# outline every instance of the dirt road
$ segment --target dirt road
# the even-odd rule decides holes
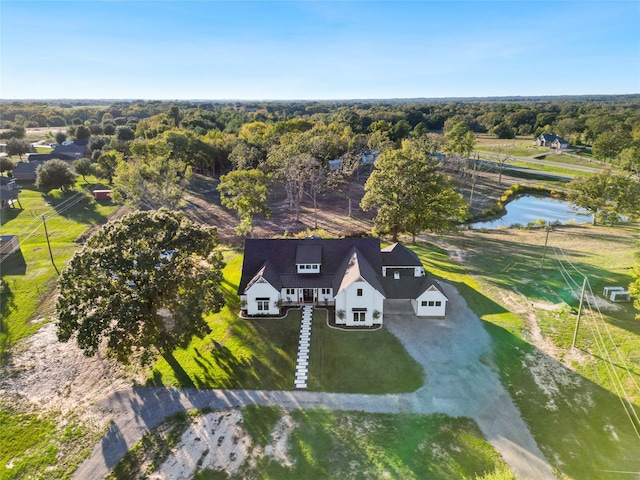
[[[84,480],[102,478],[125,453],[134,444],[148,431],[161,423],[168,416],[183,410],[205,408],[222,409],[247,405],[278,405],[286,409],[306,409],[319,407],[340,410],[352,410],[376,413],[396,413],[403,412],[423,414],[438,413],[470,417],[476,421],[486,438],[503,457],[520,479],[551,479],[555,477],[508,394],[500,382],[497,373],[490,366],[491,340],[477,317],[468,307],[455,288],[447,284],[442,284],[450,301],[446,320],[421,320],[407,312],[385,313],[384,321],[387,328],[398,337],[410,354],[423,366],[426,373],[425,385],[415,392],[404,394],[370,395],[293,391],[179,390],[160,388],[127,389],[110,394],[97,405],[115,419],[108,432],[94,448],[90,457],[77,470],[75,478]]]

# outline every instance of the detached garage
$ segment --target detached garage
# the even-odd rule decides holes
[[[440,286],[434,282],[432,285],[428,286],[426,290],[414,301],[412,301],[417,316],[437,318],[444,318],[446,313],[446,307],[448,300],[442,291]]]

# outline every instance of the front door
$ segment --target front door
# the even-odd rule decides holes
[[[303,303],[313,303],[315,298],[314,293],[314,289],[303,289]]]

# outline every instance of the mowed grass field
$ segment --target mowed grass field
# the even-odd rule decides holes
[[[42,217],[44,216],[49,237],[53,259],[57,268],[61,271],[79,246],[78,239],[92,226],[106,222],[107,218],[117,207],[109,202],[97,203],[90,194],[90,189],[101,188],[99,184],[87,184],[79,179],[74,190],[64,193],[58,190],[45,194],[37,190],[32,183],[26,182],[21,184],[19,199],[22,209],[5,208],[0,211],[0,235],[19,235],[20,250],[6,258],[0,265],[2,288],[0,295],[0,360],[7,348],[36,331],[40,325],[32,320],[50,311],[57,274],[51,260]]]
[[[160,359],[154,366],[148,380],[148,385],[207,388],[230,388],[280,390],[292,390],[300,328],[301,314],[299,309],[291,309],[284,318],[266,318],[244,319],[239,317],[239,299],[237,292],[242,263],[242,254],[228,249],[225,254],[224,284],[226,304],[222,311],[208,316],[211,333],[202,339],[194,338],[189,347],[176,350],[172,359]],[[409,356],[397,339],[385,329],[374,331],[337,331],[327,327],[327,310],[315,308],[314,313],[311,354],[316,360],[310,364],[309,390],[352,393],[393,393],[414,391],[422,385],[424,374],[421,367]],[[343,368],[354,361],[360,366],[356,369]],[[374,348],[378,354],[369,355]]]
[[[445,250],[428,244],[414,246],[429,271],[454,283],[483,322],[495,341],[494,360],[504,384],[509,390],[542,450],[553,465],[571,478],[629,478],[620,472],[640,472],[640,424],[637,420],[640,415],[640,323],[631,304],[613,304],[601,298],[602,287],[609,285],[627,286],[632,279],[630,268],[640,247],[638,225],[612,227],[560,226],[550,232],[543,269],[542,259],[546,234],[544,230],[523,230],[469,231],[457,236],[446,238]],[[591,298],[592,310],[586,302],[575,350],[571,348],[583,276],[587,275],[601,314]],[[450,262],[447,252],[453,252],[460,262]]]

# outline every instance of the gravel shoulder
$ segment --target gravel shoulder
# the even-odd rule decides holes
[[[381,395],[339,394],[306,391],[180,390],[161,388],[124,389],[107,395],[95,405],[103,414],[113,420],[106,434],[94,448],[90,457],[79,467],[74,476],[78,479],[101,479],[115,464],[146,432],[162,423],[165,418],[180,411],[207,408],[222,410],[251,405],[277,405],[288,410],[316,408],[363,411],[374,413],[444,413],[451,416],[465,416],[475,419],[486,438],[502,456],[518,477],[524,479],[554,479],[553,471],[541,452],[509,395],[500,382],[497,372],[491,366],[491,340],[477,317],[467,306],[464,300],[453,286],[443,283],[443,287],[450,300],[446,320],[417,319],[410,311],[385,314],[384,322],[387,328],[398,337],[408,351],[424,368],[426,375],[425,385],[413,393]]]

